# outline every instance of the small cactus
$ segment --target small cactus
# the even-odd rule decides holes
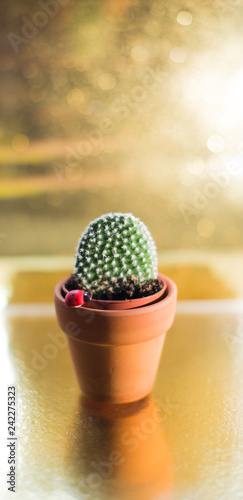
[[[111,290],[119,284],[123,284],[136,280],[137,283],[142,283],[150,281],[157,278],[157,253],[154,241],[148,229],[144,223],[131,214],[109,213],[98,218],[91,222],[81,237],[78,246],[76,256],[74,272],[79,284],[92,293],[94,298],[103,291],[108,289]]]

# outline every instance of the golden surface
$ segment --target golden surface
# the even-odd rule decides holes
[[[15,499],[98,499],[185,500],[189,499],[204,500],[242,500],[243,403],[242,398],[243,378],[242,373],[243,351],[243,315],[225,313],[222,305],[222,314],[177,314],[175,322],[167,337],[154,390],[152,396],[139,403],[115,407],[91,404],[82,398],[77,385],[63,334],[59,330],[54,317],[19,317],[7,311],[1,323],[1,408],[6,407],[6,395],[7,385],[16,384],[18,392],[18,484]],[[5,442],[2,448],[1,500],[7,498],[5,475]]]

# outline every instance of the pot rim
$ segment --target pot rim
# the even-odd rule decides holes
[[[151,312],[155,311],[164,307],[165,309],[175,298],[175,293],[177,296],[177,286],[171,279],[164,275],[158,272],[158,278],[167,284],[167,295],[161,297],[161,299],[154,303],[135,308],[125,309],[120,310],[100,309],[91,308],[83,306],[74,308],[71,310],[78,310],[81,312],[82,309],[85,313],[95,313],[96,316],[105,317],[105,316],[112,317],[128,317],[132,315],[134,316],[144,314],[148,312],[148,310]],[[67,278],[65,278],[56,285],[55,290],[55,296],[57,300],[67,307],[65,304],[65,301],[61,293],[61,290]]]
[[[160,280],[163,284],[162,288],[153,294],[142,297],[131,299],[115,300],[93,299],[89,302],[88,302],[86,306],[81,306],[82,308],[85,307],[92,310],[113,310],[117,311],[120,310],[140,308],[146,305],[157,302],[161,298],[167,296],[167,284],[165,280]],[[69,277],[63,279],[64,283],[61,288],[65,294],[69,292],[65,285]]]
[[[159,273],[160,279],[166,281],[168,293],[166,297],[162,297],[156,302],[151,303],[140,308],[117,310],[92,309],[84,306],[71,308],[66,306],[64,298],[61,294],[61,290],[64,280],[62,280],[56,285],[55,292],[55,303],[57,318],[60,327],[66,334],[70,340],[72,339],[98,345],[117,345],[134,344],[152,339],[168,331],[173,322],[175,313],[177,293],[177,288],[175,283],[169,278]]]

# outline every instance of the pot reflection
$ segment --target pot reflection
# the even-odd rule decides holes
[[[115,494],[115,498],[123,498],[147,500],[151,499],[158,495],[162,499],[172,499],[173,469],[171,455],[163,433],[162,426],[163,415],[156,405],[152,396],[148,397],[138,402],[120,405],[102,405],[81,397],[78,410],[72,430],[72,442],[71,453],[68,457],[68,466],[72,465],[75,484],[78,494],[85,494],[87,498],[96,498],[97,493],[100,498],[111,498]]]

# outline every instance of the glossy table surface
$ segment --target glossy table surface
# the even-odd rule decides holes
[[[242,303],[239,299],[206,301],[179,301],[175,321],[167,336],[153,393],[143,401],[127,405],[105,406],[92,403],[83,398],[78,388],[64,337],[58,328],[51,303],[26,303],[24,307],[12,303],[2,314],[0,342],[1,358],[1,409],[6,408],[7,386],[15,384],[17,389],[18,436],[16,499],[77,499],[206,500],[243,500],[243,316]],[[3,414],[1,429],[1,499],[10,498],[6,490],[7,453],[6,448],[7,424]],[[41,277],[33,274],[33,279],[41,282]]]

